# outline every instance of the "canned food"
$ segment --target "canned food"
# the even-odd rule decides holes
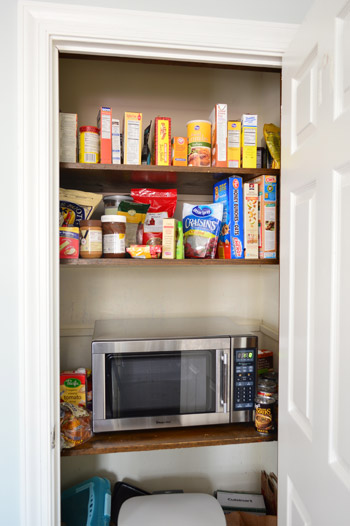
[[[60,244],[59,249],[60,259],[75,259],[79,257],[79,227],[71,227],[65,226],[60,228],[59,236],[60,240]]]
[[[79,163],[99,163],[100,146],[99,135],[99,128],[92,126],[83,126],[78,130],[80,131],[79,150]]]
[[[260,379],[258,382],[258,387],[257,391],[258,395],[267,396],[271,396],[275,397],[277,393],[277,383],[272,380],[266,379]]]
[[[276,402],[275,398],[271,396],[267,397],[258,395],[255,400],[255,427],[258,433],[266,435],[272,434],[275,430],[275,410]]]
[[[188,151],[188,166],[211,166],[211,125],[210,121],[200,120],[194,120],[187,123]]]

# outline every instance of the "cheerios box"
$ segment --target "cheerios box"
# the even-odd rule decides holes
[[[213,198],[214,202],[223,202],[223,217],[218,242],[217,257],[220,259],[243,259],[244,255],[244,221],[243,198],[243,184],[242,177],[238,176],[233,176],[215,184],[213,190]]]

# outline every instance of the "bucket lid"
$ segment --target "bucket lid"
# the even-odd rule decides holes
[[[101,217],[101,222],[117,222],[126,223],[126,216],[122,215],[104,215],[102,216]]]
[[[192,121],[188,121],[186,124],[186,127],[188,124],[197,123],[206,123],[211,125],[211,122],[207,120],[190,120]]]

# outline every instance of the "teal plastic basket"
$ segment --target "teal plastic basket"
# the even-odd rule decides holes
[[[62,492],[61,499],[61,522],[66,526],[109,526],[111,511],[111,485],[108,479],[100,477],[93,477]]]

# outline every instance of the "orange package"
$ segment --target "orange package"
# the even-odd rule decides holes
[[[187,157],[188,141],[187,137],[173,137],[171,142],[172,146],[172,166],[187,166]]]

